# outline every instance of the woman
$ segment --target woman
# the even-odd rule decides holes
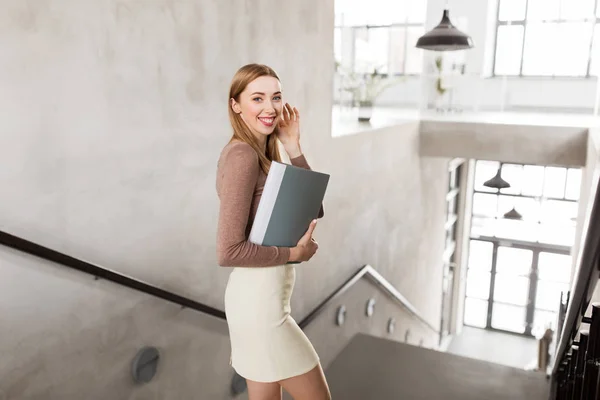
[[[310,342],[290,315],[290,301],[295,279],[295,266],[286,263],[310,260],[319,247],[312,237],[317,221],[312,221],[306,233],[294,248],[255,245],[247,240],[255,216],[271,161],[281,161],[278,145],[279,140],[293,165],[310,169],[300,147],[299,114],[297,109],[283,102],[280,81],[275,71],[265,65],[249,64],[239,69],[232,80],[229,96],[229,117],[233,130],[233,136],[220,155],[217,171],[217,191],[220,201],[219,219],[217,237],[217,254],[220,265],[235,267],[230,275],[225,294],[225,307],[231,342],[231,364],[238,373],[246,379],[250,400],[266,400],[281,399],[283,387],[296,400],[326,400],[331,398],[318,356]]]

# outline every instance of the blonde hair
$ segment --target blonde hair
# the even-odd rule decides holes
[[[275,131],[267,137],[266,150],[262,149],[257,139],[238,113],[234,112],[231,106],[231,98],[239,103],[239,96],[245,89],[249,83],[262,76],[270,76],[279,80],[279,78],[274,70],[266,65],[258,64],[247,64],[239,69],[234,76],[231,83],[229,94],[229,117],[233,130],[233,134],[230,142],[236,139],[244,142],[248,144],[255,150],[258,155],[260,168],[267,175],[272,161],[281,162],[281,157],[278,146],[277,135],[278,128],[276,127]]]

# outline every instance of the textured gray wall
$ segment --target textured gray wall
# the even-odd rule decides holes
[[[581,122],[570,119],[554,125],[552,118],[545,119],[531,115],[528,119],[526,114],[520,116],[521,123],[507,123],[510,118],[499,115],[489,115],[487,120],[480,116],[469,122],[469,115],[465,116],[463,121],[421,121],[421,154],[428,156],[457,157],[529,164],[571,166],[585,166],[588,128],[577,126]]]
[[[231,77],[240,64],[255,61],[270,64],[280,73],[286,98],[302,112],[303,148],[312,167],[332,174],[325,206],[326,216],[315,230],[321,249],[312,262],[300,266],[293,302],[294,315],[298,321],[362,265],[371,263],[417,307],[431,324],[438,326],[441,300],[441,260],[445,211],[446,159],[419,157],[418,125],[333,139],[330,134],[331,110],[333,1],[309,0],[300,2],[258,1],[115,1],[5,0],[1,16],[0,101],[0,191],[0,229],[127,274],[220,308],[229,270],[216,266],[215,239],[218,204],[214,184],[217,157],[229,136],[226,95]],[[76,399],[100,398],[161,399],[176,392],[179,398],[227,398],[229,344],[222,324],[122,288],[30,259],[4,249],[0,254],[0,327],[0,388],[5,398]],[[127,379],[128,363],[139,346],[153,343],[164,349],[165,365],[156,383],[136,390]],[[327,361],[341,343],[338,336],[317,322],[310,336]],[[349,338],[355,329],[373,331],[368,325],[350,323],[341,330]]]
[[[331,363],[353,337],[359,332],[379,337],[387,338],[415,345],[419,345],[430,348],[437,348],[439,336],[427,326],[416,319],[377,285],[368,278],[364,277],[347,292],[332,302],[322,314],[306,328],[306,332],[313,342],[318,353],[325,367]],[[337,308],[342,305],[346,307],[347,312],[344,324],[339,328],[335,323]],[[376,301],[374,312],[370,317],[366,315],[366,308],[369,298]],[[388,322],[390,318],[395,318],[395,328],[392,334],[387,332]],[[322,340],[327,337],[335,337],[335,340]]]
[[[177,398],[200,399],[227,399],[230,378],[227,327],[225,322],[177,306],[102,280],[96,281],[91,277],[8,250],[0,247],[0,309],[2,332],[0,343],[0,399],[63,400],[90,399],[162,399]],[[156,380],[146,385],[136,386],[131,378],[131,361],[139,349],[147,345],[156,346],[162,354]]]

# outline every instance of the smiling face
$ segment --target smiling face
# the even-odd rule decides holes
[[[261,76],[250,82],[238,97],[238,99],[231,99],[231,106],[233,111],[241,117],[244,122],[261,143],[265,143],[266,137],[274,132],[282,112],[283,105],[280,80],[271,76]]]

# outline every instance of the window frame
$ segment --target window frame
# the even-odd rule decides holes
[[[540,203],[540,207],[547,201],[557,201],[580,204],[581,198],[574,199],[569,196],[567,189],[569,185],[569,171],[574,170],[583,171],[581,167],[554,165],[540,165],[506,162],[499,162],[494,160],[476,159],[473,165],[473,173],[470,192],[471,200],[470,221],[471,231],[468,238],[469,258],[471,251],[471,245],[474,241],[492,243],[492,252],[490,260],[490,281],[486,299],[467,295],[467,290],[469,283],[468,274],[471,267],[467,257],[464,299],[461,300],[466,304],[467,298],[487,302],[485,326],[473,325],[466,322],[466,310],[463,314],[463,324],[469,326],[475,326],[494,331],[503,332],[530,337],[535,326],[535,319],[537,311],[556,313],[552,310],[548,310],[538,304],[537,298],[538,286],[539,281],[548,282],[554,282],[549,279],[539,279],[540,254],[547,253],[566,255],[571,255],[572,246],[561,244],[546,243],[539,240],[533,241],[526,241],[508,237],[497,236],[495,232],[490,236],[473,234],[473,219],[480,217],[486,218],[501,219],[497,214],[491,216],[477,214],[473,208],[475,195],[482,194],[520,198],[534,199]],[[528,304],[524,306],[518,306],[525,308],[524,333],[493,326],[494,304],[504,304],[503,302],[494,300],[497,274],[497,256],[499,248],[515,248],[533,251],[531,269],[527,276],[529,281],[528,298]],[[541,191],[540,195],[523,194],[523,179],[519,184],[518,193],[508,193],[496,189],[488,191],[478,190],[477,173],[479,162],[489,162],[498,163],[500,168],[504,168],[508,165],[521,167],[530,166],[543,167],[543,173]],[[548,178],[548,168],[556,168],[565,170],[565,180],[561,196],[557,197],[545,195],[545,183]],[[541,224],[541,215],[536,223]],[[579,181],[579,191],[583,182]],[[556,311],[557,319],[560,312]],[[563,298],[566,292],[562,292]]]
[[[356,47],[356,31],[360,29],[384,29],[388,29],[388,34],[394,28],[402,28],[406,29],[410,28],[421,27],[425,30],[425,22],[421,23],[409,22],[401,22],[397,23],[378,25],[369,24],[365,25],[358,25],[334,26],[334,33],[336,29],[352,29],[352,47],[351,66],[350,71],[355,74],[366,74],[369,72],[360,72],[356,71],[356,53],[355,55]],[[385,73],[378,72],[383,78],[394,77],[416,77],[422,75],[423,71],[417,73],[391,73],[387,72]],[[408,35],[405,35],[404,42],[405,55],[404,55],[402,67],[403,71],[406,71],[408,48],[409,45],[408,40]],[[388,48],[388,65],[389,63],[389,55],[390,53]]]
[[[536,311],[548,312],[555,313],[557,320],[560,312],[546,309],[538,306],[537,298],[538,284],[540,280],[544,282],[554,282],[550,280],[543,280],[539,279],[540,253],[548,253],[571,256],[571,249],[565,246],[551,245],[542,245],[512,240],[499,239],[494,237],[481,236],[481,237],[469,237],[469,248],[472,241],[478,241],[492,244],[492,255],[490,269],[490,281],[487,300],[474,296],[468,296],[465,288],[465,295],[463,301],[469,298],[481,301],[487,301],[487,306],[485,327],[470,324],[465,322],[465,314],[463,314],[463,324],[467,326],[478,327],[492,331],[507,333],[529,337],[533,337],[533,333]],[[529,282],[528,295],[528,303],[524,306],[516,306],[525,308],[524,332],[522,333],[498,327],[493,326],[494,305],[498,304],[515,305],[494,299],[496,278],[498,273],[497,271],[498,251],[501,248],[511,248],[527,250],[532,252],[531,271],[526,275]],[[561,292],[562,299],[566,292]],[[467,272],[471,269],[467,266]],[[465,284],[468,285],[468,277]]]
[[[498,0],[496,12],[496,21],[494,39],[494,48],[492,62],[492,71],[491,76],[494,77],[548,79],[562,79],[581,80],[600,79],[600,74],[596,75],[591,75],[592,54],[594,45],[593,40],[597,29],[600,29],[600,18],[597,14],[598,7],[600,7],[600,0],[594,0],[593,18],[580,20],[568,20],[563,18],[548,20],[543,20],[540,22],[545,23],[588,22],[593,24],[591,41],[588,55],[586,75],[555,75],[557,74],[547,75],[523,74],[523,63],[525,51],[525,45],[528,24],[527,17],[529,2],[531,0],[525,0],[525,15],[524,19],[515,21],[501,21],[499,18],[501,4],[503,0]],[[514,75],[496,74],[496,58],[498,42],[498,34],[500,26],[523,26],[523,38],[521,46],[521,52],[519,70],[518,74]],[[569,0],[559,0],[560,5]],[[598,61],[600,63],[600,55]]]
[[[541,213],[544,207],[547,202],[558,202],[568,204],[576,204],[578,208],[581,201],[579,197],[581,188],[582,181],[579,180],[578,194],[577,198],[573,198],[569,197],[567,190],[569,183],[569,173],[571,170],[580,172],[580,179],[583,179],[583,172],[582,167],[550,165],[539,165],[507,162],[500,165],[503,170],[506,166],[515,166],[523,168],[527,166],[541,167],[543,170],[542,193],[538,195],[524,194],[522,185],[518,193],[506,193],[504,189],[498,190],[494,189],[486,190],[482,190],[476,187],[476,182],[474,182],[471,195],[472,206],[471,215],[471,230],[475,229],[473,219],[502,220],[506,220],[499,213],[493,216],[477,213],[474,209],[475,205],[476,195],[487,195],[496,196],[497,206],[501,197],[511,197],[515,199],[527,199],[534,200],[540,213],[537,220],[529,220],[529,224],[535,224],[542,227],[547,226],[552,226],[554,223],[544,220]],[[548,168],[560,169],[565,171],[565,178],[562,196],[550,196],[544,193],[546,180],[548,179]],[[573,245],[547,243],[541,240],[538,236],[535,241],[520,240],[514,237],[510,237],[498,236],[495,234],[489,237],[502,241],[510,241],[516,243],[522,243],[526,245],[547,246],[552,249],[569,249]],[[473,179],[476,179],[479,162],[488,162],[499,163],[493,160],[477,159],[475,162]],[[569,223],[571,228],[576,229],[577,221],[573,220]],[[471,233],[471,239],[476,239],[479,237]],[[481,237],[487,237],[489,236],[483,235]]]

